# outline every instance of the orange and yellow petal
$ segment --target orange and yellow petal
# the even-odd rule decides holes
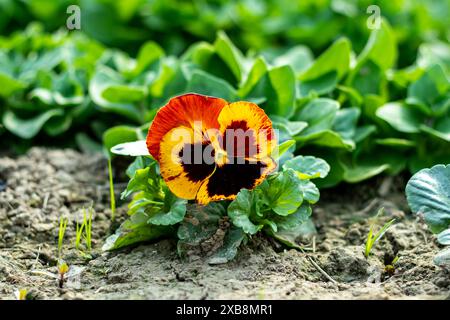
[[[246,102],[235,102],[225,106],[220,113],[218,119],[220,126],[220,131],[222,135],[222,145],[230,157],[240,157],[260,159],[268,156],[275,143],[275,137],[272,126],[272,122],[262,109],[254,103]]]
[[[179,198],[188,199],[194,199],[202,183],[214,172],[215,164],[213,160],[214,154],[212,146],[208,142],[203,140],[195,134],[192,128],[181,126],[169,131],[162,139],[160,145],[160,155],[159,160],[161,175],[169,189]]]
[[[228,163],[220,167],[218,165],[211,176],[207,178],[198,191],[196,198],[197,202],[205,205],[212,201],[227,200],[233,200],[241,189],[245,188],[251,190],[260,184],[276,167],[275,161],[269,157],[257,160],[241,159],[234,158]]]
[[[162,139],[168,132],[174,128],[182,126],[192,128],[198,131],[199,123],[201,132],[209,128],[219,128],[218,117],[221,111],[227,104],[225,100],[218,98],[195,94],[186,94],[173,98],[163,107],[157,113],[149,129],[146,142],[149,152],[156,160],[160,160],[160,144]]]

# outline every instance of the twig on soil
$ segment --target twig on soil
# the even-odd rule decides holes
[[[12,211],[13,209],[14,211],[14,208],[9,201],[6,201],[6,203]]]
[[[425,244],[428,244],[428,240],[426,235],[423,231],[423,230],[418,229],[416,224],[413,224],[414,231],[420,234],[421,234],[424,239]]]
[[[316,253],[316,236],[313,236],[312,239],[312,249],[313,253]]]
[[[309,260],[317,270],[331,282],[335,284],[339,283],[335,280],[322,269],[311,257],[307,257]]]
[[[50,195],[50,193],[46,193],[45,197],[44,198],[43,206],[43,210],[45,210],[47,206]]]
[[[101,188],[102,188],[101,186],[97,185],[96,190],[96,192],[97,202],[101,202],[103,197]]]
[[[41,251],[42,245],[39,245],[38,250],[36,256],[36,258],[31,268],[34,269],[37,264],[38,264]]]
[[[366,207],[361,210],[355,212],[354,215],[357,216],[361,215],[365,215],[371,211],[377,205],[378,201],[378,199],[376,198],[372,200]]]
[[[14,269],[16,266],[11,262],[4,258],[5,257],[0,256],[0,261],[5,264]]]
[[[307,259],[321,274],[331,282],[334,284],[338,284],[339,283],[335,280],[322,269],[310,256],[308,256],[304,250],[300,248],[301,252],[305,254]]]
[[[389,176],[384,179],[383,180],[379,188],[378,189],[378,194],[382,197],[384,197],[388,195],[392,187],[393,181],[393,177]]]

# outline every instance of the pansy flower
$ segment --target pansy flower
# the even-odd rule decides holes
[[[185,94],[172,99],[163,107],[159,110],[150,127],[146,141],[148,151],[159,163],[162,177],[171,191],[177,196],[184,199],[195,199],[198,203],[202,204],[225,199],[232,200],[242,188],[252,189],[261,183],[269,173],[275,169],[276,163],[270,156],[271,151],[276,143],[271,121],[262,109],[252,102],[237,102],[229,103],[223,99],[195,94]]]

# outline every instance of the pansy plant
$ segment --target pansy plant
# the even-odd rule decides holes
[[[224,231],[223,246],[210,254],[209,263],[224,263],[234,258],[241,243],[260,231],[291,247],[300,247],[296,240],[304,231],[303,224],[309,220],[311,205],[319,200],[319,191],[310,179],[326,177],[330,168],[326,162],[311,156],[297,156],[286,161],[280,166],[277,159],[295,143],[287,140],[279,146],[277,130],[272,127],[272,121],[259,106],[250,102],[228,102],[219,98],[190,93],[173,98],[159,110],[149,128],[146,140],[116,145],[111,150],[115,154],[138,156],[126,172],[131,179],[121,198],[134,195],[129,207],[130,218],[105,242],[104,250],[111,250],[138,242],[156,239],[162,236],[177,235],[179,255],[184,255],[215,235],[220,228]]]

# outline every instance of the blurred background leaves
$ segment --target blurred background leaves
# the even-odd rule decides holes
[[[267,49],[291,47],[300,43],[309,47],[316,54],[321,52],[340,36],[345,36],[349,38],[356,52],[361,51],[370,32],[366,25],[369,14],[365,11],[371,5],[378,5],[381,9],[381,14],[391,23],[399,45],[399,66],[411,65],[415,58],[415,52],[421,43],[439,39],[447,41],[449,36],[448,19],[450,11],[450,2],[445,0],[356,0],[267,0],[263,1],[251,0],[192,0],[188,1],[176,0],[131,0],[125,1],[103,0],[0,0],[0,34],[7,35],[16,30],[21,30],[31,21],[40,21],[48,32],[52,32],[65,25],[67,7],[74,4],[81,6],[83,32],[106,45],[122,49],[135,54],[143,42],[153,40],[160,44],[168,54],[181,54],[191,43],[201,40],[212,42],[219,30],[225,31],[239,49],[245,51],[251,49],[259,52]]]
[[[218,96],[230,101],[245,100],[257,103],[269,114],[280,135],[280,143],[292,139],[296,142],[281,161],[286,161],[295,154],[314,155],[325,159],[331,166],[329,177],[318,182],[320,187],[330,187],[342,181],[355,183],[382,173],[396,174],[405,170],[413,172],[436,163],[450,163],[450,90],[449,1],[351,1],[343,0],[325,1],[254,1],[179,1],[143,0],[121,1],[99,0],[61,1],[39,0],[0,0],[0,147],[22,153],[33,145],[44,145],[77,147],[85,151],[101,150],[101,142],[107,146],[142,138],[157,110],[173,96],[189,92]],[[68,6],[77,3],[81,8],[81,31],[68,31],[65,26]],[[378,29],[367,28],[367,6],[378,4],[383,18]]]

